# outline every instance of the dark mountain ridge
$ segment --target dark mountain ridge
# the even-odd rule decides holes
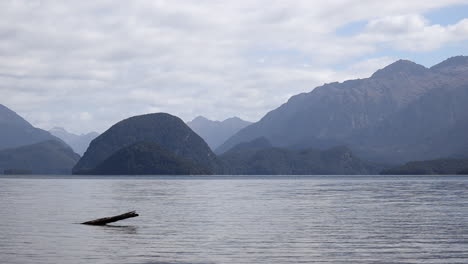
[[[178,157],[173,153],[166,150],[154,142],[138,142],[119,150],[106,159],[94,168],[88,172],[89,174],[102,175],[190,175],[211,174],[211,171],[200,167],[188,160]]]
[[[210,149],[203,139],[194,132],[179,118],[165,113],[157,113],[132,117],[121,121],[114,125],[102,134],[92,141],[88,149],[73,170],[73,174],[88,174],[99,165],[118,151],[139,142],[146,142],[155,143],[166,151],[173,153],[176,157],[193,162],[197,166],[207,171],[211,174],[220,169],[220,165],[215,154]]]

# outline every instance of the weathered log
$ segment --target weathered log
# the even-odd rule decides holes
[[[137,211],[132,211],[120,215],[109,217],[101,218],[85,222],[84,222],[80,224],[93,225],[106,225],[106,224],[122,220],[129,218],[140,216],[135,212]]]

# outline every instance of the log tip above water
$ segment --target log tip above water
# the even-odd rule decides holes
[[[140,215],[135,212],[137,211],[132,211],[123,214],[114,216],[101,218],[85,222],[84,222],[80,224],[91,225],[106,225],[106,224],[122,220],[129,218],[136,217]]]

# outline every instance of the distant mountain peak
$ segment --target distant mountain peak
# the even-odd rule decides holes
[[[246,122],[251,123],[236,116],[232,117],[230,117],[222,121],[215,120],[211,120],[203,116],[200,115],[196,117],[191,121],[187,122],[188,124],[191,123],[199,123],[203,122],[204,123],[208,122],[213,123],[223,123],[228,122],[226,123],[233,122]]]
[[[189,122],[201,122],[210,121],[210,120],[203,116],[200,115],[196,117],[191,121]]]
[[[99,135],[97,132],[91,132],[84,134],[82,134],[78,135],[67,131],[65,128],[56,126],[49,130],[49,134],[50,133],[55,136],[66,142],[75,152],[81,155],[83,155],[86,150],[88,147],[90,142]]]
[[[221,122],[249,122],[247,121],[246,121],[236,116],[228,118]]]
[[[398,75],[404,74],[405,75],[416,75],[423,74],[428,71],[428,69],[422,65],[413,62],[411,61],[401,59],[377,71],[373,74],[371,78],[381,78],[392,77]]]
[[[251,124],[251,122],[245,121],[238,117],[234,117],[228,118],[222,121],[216,121],[210,120],[202,116],[198,116],[190,122],[187,122],[187,125],[192,129],[199,135],[207,142],[211,149],[215,149],[231,136],[236,133],[240,130]]]
[[[468,56],[455,56],[450,58],[449,58],[438,64],[437,64],[430,68],[432,70],[439,71],[443,71],[452,70],[462,67],[460,68],[468,69]]]

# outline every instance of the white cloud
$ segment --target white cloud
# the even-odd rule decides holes
[[[383,43],[400,50],[408,51],[421,52],[431,51],[439,48],[446,44],[468,39],[468,19],[464,19],[455,24],[446,26],[442,26],[438,24],[432,24],[421,15],[414,14],[408,15],[390,16],[372,20],[367,24],[365,32],[357,37],[357,41],[365,43]]]
[[[251,120],[257,120],[270,110],[285,102],[291,95],[310,90],[324,82],[341,81],[345,78],[366,77],[392,59],[378,54],[382,44],[405,50],[429,50],[464,39],[468,30],[468,22],[464,20],[450,26],[431,25],[421,14],[428,10],[459,3],[468,3],[464,0],[405,1],[399,0],[385,2],[372,0],[357,1],[345,0],[313,1],[304,0],[288,1],[247,0],[233,1],[198,0],[72,1],[47,0],[41,1],[0,0],[0,93],[3,103],[17,111],[35,124],[46,128],[58,125],[75,132],[102,131],[115,122],[132,115],[155,111],[169,112],[187,120],[201,114],[218,120],[235,115]],[[336,29],[353,21],[370,21],[364,32],[358,36],[342,37],[335,35]],[[349,65],[339,70],[335,69],[336,64]],[[374,58],[361,59],[361,55]]]
[[[428,26],[429,21],[422,16],[417,14],[411,15],[389,16],[372,20],[368,23],[367,28],[368,31],[373,33],[380,34],[397,34],[397,35],[416,32]]]
[[[91,114],[88,112],[81,112],[79,115],[79,119],[83,121],[88,121],[92,119],[93,118],[92,114]]]

